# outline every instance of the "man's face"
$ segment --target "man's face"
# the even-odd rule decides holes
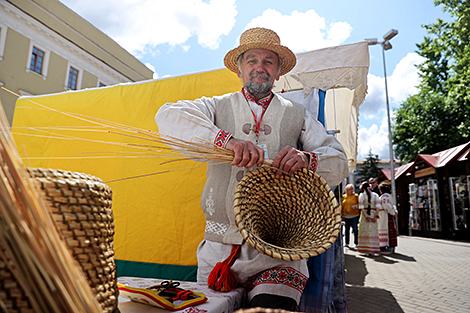
[[[241,72],[238,68],[237,73],[238,77],[242,79],[245,87],[250,82],[257,84],[263,84],[269,81],[271,87],[274,81],[279,79],[278,66],[279,60],[277,54],[272,51],[264,49],[253,49],[245,52],[245,53],[241,61]]]
[[[368,183],[371,185],[371,188],[375,188],[377,185],[377,184],[376,180],[372,180]]]

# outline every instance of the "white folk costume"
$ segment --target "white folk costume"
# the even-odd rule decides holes
[[[339,184],[348,174],[347,160],[341,145],[334,136],[327,135],[323,126],[306,111],[303,105],[285,99],[276,94],[271,94],[267,97],[256,102],[244,89],[243,91],[210,98],[204,97],[196,100],[165,104],[156,115],[156,122],[161,133],[193,142],[200,142],[195,135],[224,148],[231,136],[238,139],[250,141],[266,148],[267,158],[272,160],[282,148],[288,145],[303,151],[310,157],[310,169],[315,170],[332,186]],[[207,179],[201,198],[201,206],[205,214],[206,221],[205,238],[198,248],[198,281],[206,282],[209,274],[216,264],[229,256],[233,244],[243,246],[231,269],[238,282],[247,288],[249,299],[260,293],[275,294],[295,299],[298,303],[308,277],[308,272],[305,260],[291,262],[275,259],[260,253],[244,242],[236,224],[233,205],[235,189],[238,183],[250,169],[235,167],[229,163],[212,165],[216,161],[208,161]]]
[[[368,198],[367,191],[363,191],[359,196],[359,207],[362,211],[359,224],[359,232],[357,250],[360,253],[367,253],[376,254],[380,253],[380,245],[378,231],[378,220],[374,222],[371,221],[378,215],[377,210],[380,209],[380,201],[379,197],[376,193],[371,191],[370,202]],[[370,212],[368,215],[367,212],[370,204]]]
[[[378,225],[378,230],[380,245],[380,247],[389,247],[389,220],[388,216],[389,214],[393,216],[398,212],[393,205],[391,201],[391,197],[389,193],[385,193],[380,196],[380,207]]]

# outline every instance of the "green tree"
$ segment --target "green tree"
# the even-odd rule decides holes
[[[395,121],[392,134],[397,157],[403,161],[408,162],[414,160],[418,153],[432,154],[470,141],[470,5],[470,1],[442,0],[434,0],[435,6],[442,5],[442,9],[450,15],[452,21],[448,22],[438,19],[435,23],[423,26],[429,35],[425,37],[423,42],[417,45],[417,53],[426,59],[418,68],[421,81],[418,87],[418,93],[407,98],[396,111]]]
[[[378,155],[373,155],[371,151],[369,149],[369,153],[362,166],[359,170],[357,176],[359,177],[356,181],[356,187],[358,187],[362,182],[367,181],[372,177],[377,178],[380,171],[380,168],[378,167],[379,161]]]

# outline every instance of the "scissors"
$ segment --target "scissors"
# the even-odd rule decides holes
[[[170,288],[177,288],[180,284],[180,282],[174,282],[171,280],[169,281],[165,281],[161,282],[160,286],[163,287],[164,290]]]
[[[160,284],[148,287],[147,289],[151,289],[149,290],[155,289],[159,289],[160,292],[165,290],[169,288],[176,288],[181,284],[178,282],[174,282],[171,280],[169,281],[162,281]]]
[[[159,285],[154,286],[147,288],[150,289],[158,289],[158,295],[173,300],[171,301],[181,300],[185,301],[186,300],[198,298],[196,295],[194,295],[192,291],[179,288],[177,287],[181,284],[178,282],[174,282],[172,280],[168,281],[164,281]]]

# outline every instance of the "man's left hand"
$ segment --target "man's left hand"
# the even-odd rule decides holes
[[[308,168],[308,157],[301,151],[294,148],[290,146],[286,146],[277,154],[273,161],[273,167],[277,168],[292,175],[298,170],[302,168]],[[280,178],[283,172],[279,171],[275,174],[277,178]]]

